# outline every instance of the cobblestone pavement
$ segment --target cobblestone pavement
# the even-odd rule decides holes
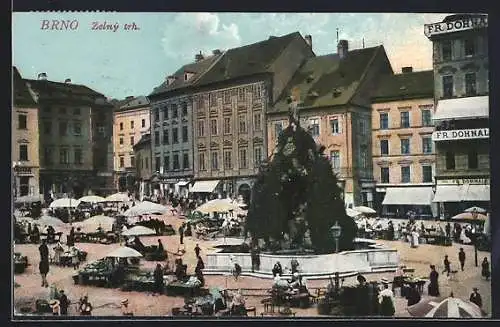
[[[455,297],[468,298],[473,287],[478,287],[483,299],[483,307],[487,313],[491,312],[491,283],[481,278],[480,264],[484,256],[490,258],[489,253],[478,252],[479,267],[474,267],[474,250],[472,246],[455,244],[449,247],[422,244],[417,248],[410,248],[409,244],[399,241],[377,241],[398,250],[402,264],[415,269],[415,276],[429,276],[429,264],[435,264],[440,273],[439,282],[442,295],[449,295],[452,291]],[[184,305],[183,297],[154,296],[146,292],[123,292],[117,289],[111,289],[74,285],[72,276],[76,271],[71,268],[51,267],[48,276],[49,284],[55,284],[58,289],[64,289],[70,300],[77,301],[82,295],[88,295],[94,307],[93,316],[121,315],[119,306],[122,299],[127,297],[136,316],[170,315],[172,308]],[[21,286],[14,288],[14,303],[16,308],[33,307],[36,299],[48,299],[50,288],[42,288],[40,276],[38,272],[38,246],[28,244],[16,245],[15,250],[28,257],[30,265],[23,274],[15,275],[15,282]],[[207,287],[217,287],[233,289],[261,289],[247,292],[246,301],[248,306],[256,306],[258,316],[263,310],[263,306],[260,302],[264,296],[265,289],[271,288],[272,280],[243,276],[236,281],[230,276],[206,276]],[[194,247],[199,242],[202,257],[206,258],[206,253],[213,251],[209,242],[186,237],[184,239],[186,252],[183,257],[188,266],[188,273],[193,273],[196,262]],[[441,273],[443,266],[442,262],[445,254],[449,256],[453,270],[460,270],[458,264],[458,251],[460,247],[464,248],[467,257],[464,270],[457,273],[456,280],[450,280]],[[108,245],[79,243],[78,247],[88,252],[88,262],[99,259],[121,245],[117,244]],[[159,237],[168,251],[176,252],[180,245],[178,235],[157,237],[153,236],[140,238],[145,245],[156,244]],[[397,296],[395,302],[397,317],[409,317],[405,299]],[[296,316],[317,316],[317,309],[313,307],[308,309],[294,309]],[[325,288],[329,280],[308,280],[308,288]],[[392,280],[393,273],[366,274],[367,280],[379,280],[384,277]],[[170,215],[167,220],[176,230],[183,220]],[[153,270],[157,262],[144,261],[141,268]],[[70,306],[69,315],[76,315],[76,307]],[[344,283],[355,283],[354,278],[347,278]],[[169,255],[169,263],[173,264],[174,256]],[[427,297],[425,288],[422,301]]]

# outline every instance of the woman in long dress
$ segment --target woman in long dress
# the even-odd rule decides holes
[[[439,286],[438,281],[439,275],[437,271],[436,270],[434,265],[430,265],[431,271],[429,277],[430,282],[428,286],[428,295],[431,296],[437,297],[440,295],[439,290]]]

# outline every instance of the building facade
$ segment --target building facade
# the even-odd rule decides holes
[[[432,70],[427,71],[413,72],[411,67],[405,67],[401,73],[383,78],[372,100],[372,141],[373,175],[377,185],[374,207],[382,216],[404,218],[410,210],[420,217],[432,217],[433,212],[432,205],[435,164],[434,146],[432,136],[434,129],[433,119],[434,111],[434,75]]]
[[[269,110],[267,121],[268,155],[272,155],[276,145],[277,139],[282,130],[288,126],[288,112],[290,104],[296,102],[300,113],[301,126],[309,129],[316,142],[326,147],[325,153],[331,160],[332,168],[338,177],[340,186],[344,190],[343,197],[347,207],[361,205],[372,206],[375,187],[372,171],[371,146],[371,114],[370,99],[380,76],[392,74],[392,69],[383,47],[349,50],[347,41],[343,40],[339,42],[336,54],[310,58],[297,72],[279,102]]]
[[[193,112],[192,87],[218,59],[222,53],[215,49],[212,55],[206,57],[201,54],[197,54],[194,62],[183,66],[172,75],[167,76],[164,82],[159,86],[148,96],[151,101],[151,141],[153,164],[152,170],[156,181],[153,186],[157,193],[164,194],[171,193],[186,196],[194,176],[193,167],[194,162],[193,149]]]
[[[135,97],[131,96],[120,102],[119,106],[115,107],[113,114],[113,158],[115,182],[116,189],[120,192],[129,191],[133,191],[136,184],[136,174],[135,163],[136,163],[133,146],[140,140],[143,135],[149,133],[150,127],[150,109],[149,100],[143,96]]]
[[[194,173],[196,181],[192,188],[193,192],[217,193],[221,196],[232,196],[241,195],[247,203],[250,199],[250,192],[262,161],[265,160],[268,147],[266,119],[268,108],[278,100],[295,72],[306,59],[315,56],[311,48],[301,35],[297,32],[280,37],[272,37],[264,41],[226,51],[214,65],[196,84],[196,92],[193,97],[194,154]]]
[[[38,108],[31,93],[16,67],[13,67],[13,107],[11,113],[12,136],[11,140],[12,148],[11,153],[13,172],[13,185],[14,197],[28,196],[36,196],[40,194],[39,179],[39,170],[40,166],[39,157]]]
[[[142,201],[144,197],[148,197],[152,195],[151,181],[152,173],[151,164],[152,160],[151,153],[151,136],[149,133],[145,133],[140,139],[133,147],[135,162],[136,177],[137,183],[138,198]]]
[[[85,86],[73,84],[69,78],[64,83],[48,81],[45,73],[40,73],[37,80],[26,80],[27,84],[33,91],[39,107],[39,125],[38,123],[40,150],[40,185],[41,193],[48,198],[55,195],[55,197],[66,195],[78,198],[91,192],[104,195],[113,190],[112,163],[112,107],[103,95]]]
[[[435,130],[433,134],[436,150],[436,193],[433,201],[439,204],[439,217],[451,217],[474,205],[489,209],[490,192],[489,187],[490,182],[489,117],[488,15],[463,14],[448,16],[441,22],[425,25],[425,34],[433,44],[433,66],[435,86],[435,96],[436,112],[434,116]]]

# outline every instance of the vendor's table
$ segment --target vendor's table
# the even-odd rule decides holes
[[[191,286],[187,285],[183,282],[179,281],[175,281],[166,285],[165,290],[166,290],[166,294],[170,296],[189,296],[191,297],[198,296],[202,293],[201,291],[201,287],[199,286]]]

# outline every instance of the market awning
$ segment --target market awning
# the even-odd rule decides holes
[[[490,201],[490,187],[491,186],[487,185],[465,184],[463,185],[462,186],[462,201]]]
[[[434,197],[433,202],[458,202],[462,201],[462,189],[461,185],[437,185],[436,190],[435,196]]]
[[[207,193],[212,193],[220,182],[220,180],[212,180],[208,181],[196,181],[192,188],[190,192]]]
[[[382,203],[384,205],[431,205],[433,192],[431,187],[395,187],[391,188],[387,188],[385,197]]]
[[[189,181],[178,181],[180,182],[176,183],[177,186],[181,186],[181,187],[185,186],[189,184]]]
[[[450,120],[454,119],[458,120],[462,119],[479,118],[489,118],[489,96],[477,96],[475,97],[468,97],[452,99],[439,100],[437,106],[433,119],[437,121],[440,120]]]

